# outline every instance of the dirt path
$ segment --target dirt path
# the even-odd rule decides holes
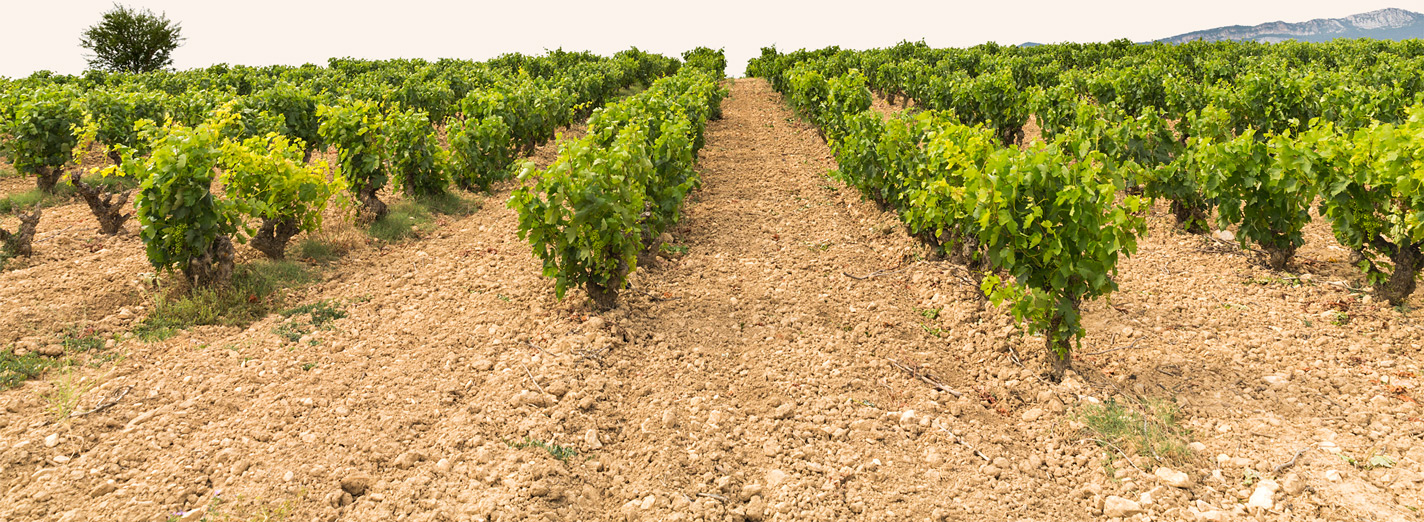
[[[1412,394],[1420,335],[1410,316],[1359,300],[1330,284],[1277,285],[1245,258],[1176,234],[1157,216],[1140,254],[1124,263],[1119,294],[1085,308],[1090,334],[1076,363],[1084,372],[1056,386],[1038,380],[1040,341],[1018,335],[1006,313],[985,304],[972,280],[952,263],[930,261],[894,219],[824,173],[834,165],[826,146],[761,80],[736,80],[721,121],[711,122],[698,168],[704,178],[672,235],[687,253],[638,270],[618,310],[593,314],[579,290],[560,303],[517,231],[505,184],[471,217],[445,219],[424,239],[357,251],[327,272],[326,279],[291,296],[292,303],[325,303],[342,315],[318,327],[310,314],[274,315],[247,328],[198,327],[167,341],[145,344],[129,338],[107,352],[120,359],[0,393],[0,522],[27,520],[416,520],[834,520],[1101,519],[1120,497],[1159,519],[1191,519],[1206,511],[1227,517],[1267,477],[1308,488],[1278,494],[1272,512],[1287,518],[1406,520],[1419,503],[1421,415]],[[1178,401],[1200,450],[1175,466],[1192,477],[1188,488],[1168,487],[1088,440],[1078,411],[1124,393]],[[50,284],[58,301],[85,293],[86,273],[108,272],[116,295],[146,266],[136,239],[122,237],[110,250],[62,255],[30,273],[0,275],[0,296],[32,322],[60,313],[24,303]],[[1303,252],[1322,281],[1342,273],[1317,222]],[[127,388],[117,406],[57,423],[50,412],[68,395],[83,409]],[[1397,463],[1366,470],[1343,465],[1332,449],[1359,459],[1385,454]],[[963,398],[931,388],[890,361],[929,371]],[[1317,444],[1288,474],[1271,471],[1299,446]],[[1345,306],[1354,326],[1322,319]],[[541,165],[555,157],[552,144],[536,154]],[[67,271],[66,262],[103,270]]]

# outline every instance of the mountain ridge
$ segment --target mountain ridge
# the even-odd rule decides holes
[[[1209,42],[1232,40],[1244,40],[1271,43],[1292,40],[1311,42],[1321,42],[1341,38],[1370,38],[1392,40],[1415,38],[1424,38],[1424,14],[1397,8],[1388,8],[1337,18],[1321,18],[1295,23],[1280,21],[1264,23],[1252,26],[1234,25],[1190,32],[1157,40],[1166,43],[1184,43],[1197,40]]]

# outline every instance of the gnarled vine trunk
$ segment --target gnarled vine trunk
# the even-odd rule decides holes
[[[1387,279],[1374,284],[1375,293],[1381,298],[1385,299],[1393,306],[1401,306],[1416,289],[1418,273],[1421,267],[1424,267],[1424,254],[1421,250],[1421,244],[1407,244],[1399,247],[1393,247],[1394,252],[1390,257],[1394,267]]]
[[[1046,357],[1049,364],[1049,381],[1056,383],[1061,382],[1067,371],[1071,369],[1071,352],[1073,337],[1072,333],[1065,333],[1058,339],[1054,338],[1062,326],[1063,318],[1055,314],[1050,320],[1049,329],[1045,333]],[[1072,307],[1075,312],[1079,309],[1080,303],[1073,302]]]
[[[262,252],[270,259],[279,260],[285,258],[285,250],[292,237],[300,233],[300,227],[298,223],[289,218],[275,220],[268,218],[264,218],[263,223],[257,234],[252,237],[250,244],[256,249]]]
[[[1175,217],[1177,225],[1187,232],[1194,234],[1204,234],[1208,232],[1207,223],[1207,214],[1203,208],[1173,200],[1171,203],[1171,210]]]
[[[1270,268],[1278,271],[1285,270],[1297,249],[1294,245],[1282,248],[1262,245],[1262,249],[1267,255],[1267,263]]]
[[[41,214],[41,209],[37,206],[30,214],[19,213],[20,224],[16,232],[12,233],[0,228],[0,250],[7,256],[28,256],[32,254],[32,248],[33,240]]]
[[[187,266],[182,270],[188,282],[195,287],[203,287],[222,286],[230,283],[235,263],[234,248],[230,239],[225,236],[218,236],[203,255],[190,260]]]
[[[117,234],[124,224],[133,215],[123,213],[132,191],[127,191],[120,193],[107,192],[98,187],[84,183],[77,172],[72,175],[71,180],[77,191],[87,204],[99,222],[101,234],[112,235]]]
[[[617,306],[617,300],[622,282],[628,271],[628,265],[624,262],[620,261],[619,268],[619,275],[613,279],[620,282],[611,286],[606,284],[589,281],[585,283],[585,289],[589,297],[593,302],[596,309],[601,311],[606,310],[611,310]]]
[[[357,196],[361,206],[361,213],[365,214],[369,220],[374,221],[381,219],[389,212],[387,205],[376,197],[374,188],[368,187],[359,190]]]
[[[37,172],[36,180],[38,189],[47,194],[53,194],[59,181],[63,174],[62,168],[40,167]]]

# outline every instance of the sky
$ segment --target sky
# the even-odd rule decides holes
[[[482,60],[508,52],[541,53],[546,49],[589,50],[604,56],[632,46],[670,56],[698,46],[726,49],[730,75],[741,76],[746,62],[769,44],[783,50],[836,46],[859,49],[889,46],[903,40],[924,40],[933,47],[962,47],[993,41],[1004,44],[1108,41],[1119,37],[1141,42],[1224,25],[1250,25],[1279,20],[1290,22],[1339,17],[1393,6],[1424,13],[1424,0],[1352,1],[1284,0],[1200,0],[1169,2],[1146,0],[1020,0],[1016,2],[953,1],[727,0],[696,2],[629,0],[581,1],[497,1],[244,0],[233,2],[198,0],[128,0],[128,5],[160,12],[180,23],[187,42],[173,53],[176,69],[198,68],[217,63],[254,65],[324,63],[328,57],[389,58],[462,58]],[[0,0],[0,18],[6,22],[0,40],[0,76],[21,77],[38,70],[77,74],[86,68],[85,51],[79,45],[80,33],[114,5],[110,0]]]

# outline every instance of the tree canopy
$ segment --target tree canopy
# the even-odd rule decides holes
[[[87,57],[90,68],[121,72],[148,72],[162,69],[172,64],[171,52],[183,43],[180,24],[169,20],[164,13],[156,14],[147,9],[139,10],[115,3],[114,8],[104,13],[100,22],[86,29],[81,36],[81,46],[93,52]]]

